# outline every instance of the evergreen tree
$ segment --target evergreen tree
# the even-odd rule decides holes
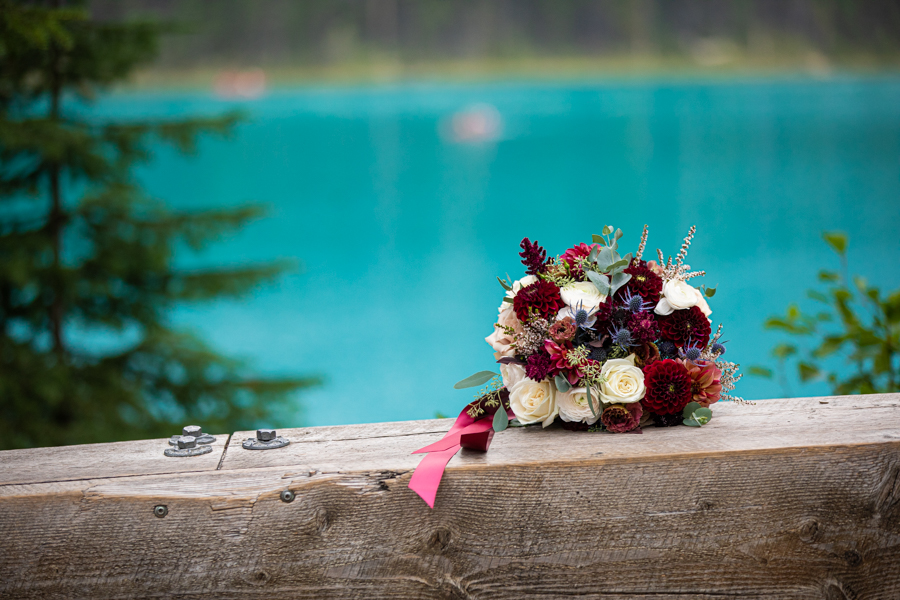
[[[239,295],[283,272],[285,264],[267,264],[241,269],[180,270],[173,262],[174,249],[181,245],[197,250],[260,214],[256,207],[176,213],[143,195],[130,173],[135,165],[149,159],[151,145],[167,141],[186,153],[193,150],[198,134],[229,132],[237,117],[167,121],[100,122],[71,110],[153,58],[162,26],[151,22],[93,23],[83,6],[0,0],[0,449],[167,436],[189,421],[219,432],[251,427],[284,406],[290,392],[314,383],[310,378],[280,379],[251,378],[239,362],[220,355],[188,333],[173,328],[167,317],[177,304]],[[122,347],[99,354],[82,341],[111,334]]]

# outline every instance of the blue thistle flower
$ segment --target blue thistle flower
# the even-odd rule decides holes
[[[717,343],[712,344],[711,350],[714,354],[721,355],[725,353],[726,349],[724,343]]]
[[[607,356],[607,351],[602,348],[595,348],[591,350],[589,355],[589,359],[597,361],[602,361],[606,360]]]
[[[657,343],[657,347],[660,353],[661,357],[666,358],[670,358],[677,355],[677,349],[674,343],[668,340],[664,340]]]
[[[626,290],[623,298],[624,302],[623,307],[633,313],[643,312],[648,310],[651,306],[650,303],[645,302],[641,296],[633,294],[630,290]]]
[[[628,329],[623,327],[614,330],[610,330],[609,334],[615,344],[627,350],[632,344],[632,333]]]
[[[691,361],[696,361],[700,359],[702,352],[702,348],[697,345],[688,345],[683,348],[679,353],[681,357]]]
[[[590,329],[596,322],[597,318],[595,315],[597,309],[593,309],[589,311],[583,308],[583,304],[580,300],[576,308],[569,307],[569,315],[574,321],[578,328],[583,329]]]

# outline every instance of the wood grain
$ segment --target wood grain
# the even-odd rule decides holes
[[[167,438],[161,439],[14,450],[0,452],[0,485],[19,483],[46,482],[108,477],[215,470],[218,466],[229,435],[216,435],[212,453],[191,457],[166,457],[163,453],[169,447]]]
[[[897,600],[900,588],[900,395],[775,401],[750,407],[718,406],[710,426],[699,429],[648,429],[644,435],[581,434],[527,429],[498,433],[488,454],[463,453],[449,464],[433,511],[406,487],[411,471],[371,465],[416,465],[394,455],[441,437],[420,423],[386,437],[354,435],[352,428],[333,431],[337,440],[309,437],[282,450],[237,454],[231,443],[220,470],[0,485],[0,597],[4,598],[451,598],[747,599]],[[291,465],[253,465],[277,453]],[[287,504],[278,497],[283,489],[293,489],[297,499]],[[165,519],[152,515],[157,504],[169,507]]]

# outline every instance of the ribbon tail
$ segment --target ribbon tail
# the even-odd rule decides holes
[[[408,487],[415,492],[433,509],[438,488],[446,466],[450,460],[460,449],[460,445],[458,444],[445,450],[428,453],[418,465],[410,479]]]

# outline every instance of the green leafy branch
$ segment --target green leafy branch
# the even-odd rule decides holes
[[[825,232],[822,237],[840,259],[841,271],[821,270],[817,276],[824,289],[809,290],[806,295],[821,308],[816,312],[804,312],[795,303],[789,306],[784,316],[772,316],[765,323],[765,328],[793,336],[815,340],[815,348],[804,351],[795,343],[782,343],[773,348],[772,355],[778,362],[778,371],[784,385],[787,381],[785,373],[789,359],[797,358],[797,373],[801,382],[824,380],[830,384],[835,394],[900,392],[900,289],[883,296],[879,288],[870,285],[864,277],[849,275],[847,256],[847,235],[841,232]],[[846,362],[854,367],[851,373],[832,371],[825,364],[826,359],[842,354]],[[761,366],[750,367],[751,375],[772,378],[775,374],[772,369]]]

